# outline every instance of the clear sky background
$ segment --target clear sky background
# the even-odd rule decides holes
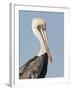
[[[38,41],[34,35],[33,36],[32,27],[32,19],[35,18],[40,17],[44,19],[47,23],[47,33],[49,45],[50,50],[52,55],[53,63],[48,65],[48,69],[46,77],[63,77],[64,75],[64,13],[52,12],[42,12],[38,11],[40,12],[28,11],[20,10],[19,13],[19,18],[20,22],[19,20],[20,24],[19,22],[20,41],[19,40],[20,50],[19,54],[20,62],[20,66],[21,66],[28,61],[28,60],[37,55],[38,51],[39,51],[40,45]]]

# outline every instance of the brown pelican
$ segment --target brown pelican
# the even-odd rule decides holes
[[[44,78],[46,75],[47,71],[47,67],[48,63],[52,62],[52,59],[49,48],[48,47],[47,30],[46,32],[46,22],[41,18],[36,18],[32,20],[32,30],[34,34],[37,38],[39,40],[41,47],[39,53],[31,59],[25,64],[21,67],[19,69],[19,78],[21,79],[25,79],[40,78]]]

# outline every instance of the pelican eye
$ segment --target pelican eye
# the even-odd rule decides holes
[[[41,29],[41,25],[38,25],[37,28],[39,31]]]
[[[41,30],[46,30],[46,24],[40,24],[42,25],[38,25],[37,28],[38,30],[43,29]]]

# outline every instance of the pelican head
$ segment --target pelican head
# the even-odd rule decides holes
[[[48,47],[48,41],[47,36],[47,32],[46,28],[47,30],[46,25],[45,19],[44,21],[42,18],[34,18],[32,21],[32,30],[35,36],[36,36],[40,43],[41,47],[40,51],[38,55],[41,55],[45,53],[46,51],[48,55],[48,63],[52,62],[52,59],[49,48]]]

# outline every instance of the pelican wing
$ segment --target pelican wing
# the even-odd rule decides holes
[[[26,79],[33,78],[37,78],[38,76],[41,72],[43,65],[43,59],[40,55],[40,57],[36,57],[32,59],[23,66],[22,67],[19,74],[19,78],[21,79],[25,79],[26,77]],[[23,67],[24,67],[24,68],[23,69]]]
[[[34,56],[33,58],[29,60],[26,64],[22,65],[19,69],[19,72],[20,74],[28,67],[30,63],[34,61],[37,57],[38,56]]]

